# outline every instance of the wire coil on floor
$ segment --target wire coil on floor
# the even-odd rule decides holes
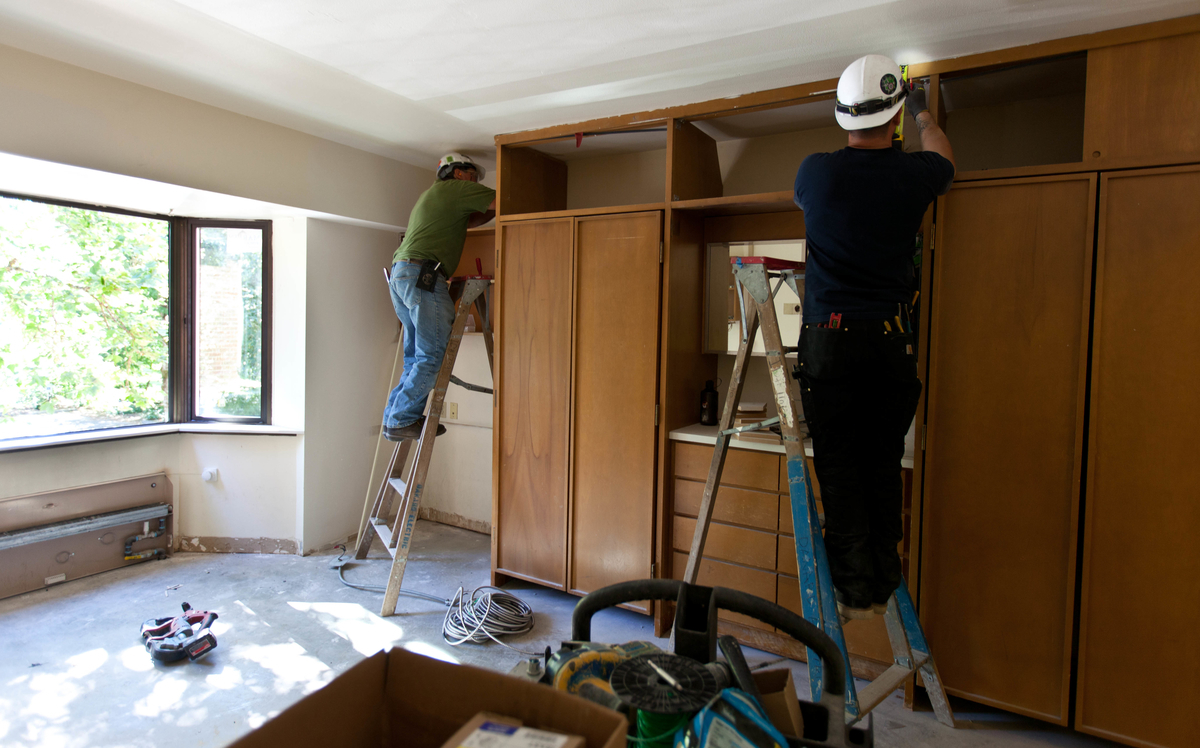
[[[442,632],[445,642],[455,646],[466,642],[485,643],[490,640],[520,652],[501,641],[496,637],[522,634],[531,631],[534,625],[532,608],[521,599],[510,593],[490,585],[476,588],[468,595],[463,587],[459,587],[450,604],[443,622]]]

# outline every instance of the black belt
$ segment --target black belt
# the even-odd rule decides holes
[[[424,262],[424,260],[401,259],[396,261],[398,263],[403,263],[421,266]],[[443,263],[439,268],[438,272],[447,280],[449,280],[450,276],[446,270]]]

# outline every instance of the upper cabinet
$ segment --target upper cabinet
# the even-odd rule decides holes
[[[666,122],[652,122],[633,129],[580,133],[560,138],[519,145],[501,146],[499,155],[501,216],[570,210],[574,211],[640,205],[656,205],[663,202],[665,193],[667,146],[668,136]]]
[[[1082,160],[1084,132],[1085,92],[1088,75],[1088,54],[1081,53],[1062,57],[1022,62],[1002,67],[940,75],[939,107],[946,134],[952,144],[959,173],[1017,167],[1077,163]]]
[[[1095,49],[1088,53],[1087,124],[1084,141],[1085,161],[1097,168],[1190,162],[1200,158],[1200,34],[1194,33]]]

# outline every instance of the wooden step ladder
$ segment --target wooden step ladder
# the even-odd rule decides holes
[[[743,323],[742,334],[721,418],[713,456],[700,507],[683,581],[695,584],[730,440],[738,432],[765,430],[778,424],[786,451],[803,616],[835,640],[849,669],[849,660],[803,446],[804,432],[798,385],[784,358],[797,348],[783,346],[773,299],[785,283],[802,300],[803,263],[760,257],[733,257]],[[920,673],[938,721],[953,728],[954,719],[906,584],[903,580],[888,602],[885,622],[895,664],[857,693],[853,678],[846,679],[845,714],[848,724],[859,720],[916,672]],[[732,428],[755,338],[761,326],[769,373],[778,416],[754,425]],[[809,649],[808,666],[812,701],[820,700],[822,661]],[[771,278],[778,279],[772,290]]]
[[[489,364],[489,371],[493,371],[493,341],[490,327],[488,293],[493,278],[481,275],[457,277],[450,281],[450,293],[456,304],[456,312],[449,340],[433,390],[427,416],[419,438],[396,443],[383,478],[373,496],[368,493],[360,523],[355,558],[365,559],[376,535],[382,540],[393,561],[382,605],[381,616],[394,615],[408,558],[413,531],[418,514],[448,385],[452,382],[469,390],[492,394],[492,389],[464,383],[452,374],[471,307],[475,306],[483,336]],[[414,440],[417,450],[408,472],[404,471]],[[397,350],[397,361],[401,360],[404,340],[402,335]],[[391,382],[396,379],[394,364]]]

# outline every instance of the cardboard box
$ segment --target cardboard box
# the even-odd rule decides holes
[[[587,748],[624,748],[628,724],[624,716],[593,703],[542,685],[486,670],[443,662],[395,648],[364,660],[234,744],[230,748],[275,748],[279,746],[325,748],[389,748],[393,746],[439,748],[478,713],[485,711],[514,718],[526,726],[581,736]]]
[[[792,737],[803,737],[803,721],[793,678],[790,669],[774,669],[755,672],[753,677],[762,697],[762,703],[773,725],[786,735]]]
[[[444,748],[584,748],[585,743],[582,737],[535,729],[522,725],[520,721],[503,715],[481,712],[465,725],[441,747]]]

